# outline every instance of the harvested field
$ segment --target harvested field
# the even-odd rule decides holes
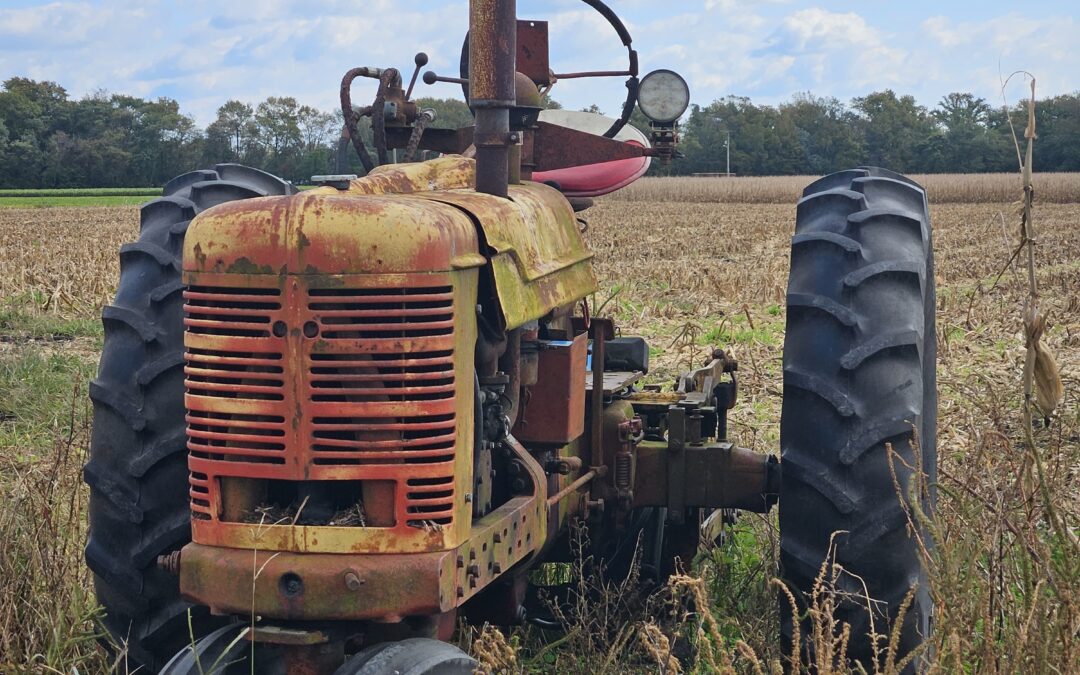
[[[1024,345],[1020,312],[1026,288],[1024,269],[1004,269],[1018,242],[1014,177],[936,177],[929,182],[937,259],[940,414],[939,512],[933,526],[936,548],[928,558],[937,610],[933,657],[940,672],[1080,672],[1080,557],[1075,538],[1080,518],[1080,247],[1080,175],[1037,176],[1038,275],[1044,309],[1051,321],[1044,340],[1060,365],[1067,395],[1050,428],[1036,428],[1037,457],[1045,469],[1042,480],[1022,440],[1020,404]],[[114,665],[92,645],[95,609],[81,557],[86,491],[78,476],[88,443],[86,389],[100,343],[97,313],[113,292],[118,270],[116,251],[138,233],[135,207],[62,209],[0,209],[0,534],[0,575],[9,580],[0,596],[0,671],[103,672]],[[808,178],[761,179],[655,179],[643,181],[585,212],[603,288],[593,304],[614,317],[624,334],[644,334],[653,346],[653,380],[662,381],[704,359],[713,345],[730,347],[740,360],[740,402],[730,418],[738,442],[761,451],[777,451],[788,248],[794,224],[794,200]],[[662,602],[637,606],[613,627],[597,618],[601,611],[629,611],[616,600],[570,629],[553,650],[540,646],[557,638],[528,629],[515,634],[518,667],[527,672],[657,672],[644,645],[654,626],[675,642],[674,652],[688,672],[711,672],[730,663],[737,672],[754,672],[755,657],[765,670],[778,656],[774,591],[769,585],[776,561],[774,517],[744,517],[726,544],[697,561],[711,609],[688,618]],[[696,634],[703,613],[717,619],[715,635],[700,642]],[[1050,526],[1054,518],[1066,526],[1064,538]],[[687,641],[698,643],[696,651],[677,648]]]
[[[703,177],[645,178],[609,197],[612,201],[732,203],[736,204],[763,203],[793,204],[801,195],[802,189],[817,177],[809,176],[778,176],[774,177]],[[931,204],[958,203],[1005,203],[1017,200],[1022,190],[1018,174],[936,174],[914,175],[910,176],[926,188]],[[1038,201],[1044,203],[1080,203],[1080,173],[1051,173],[1040,175],[1037,190]]]

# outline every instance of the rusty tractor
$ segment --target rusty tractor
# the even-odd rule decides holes
[[[780,597],[781,644],[813,663],[806,601],[825,560],[838,592],[837,618],[851,628],[849,659],[867,666],[888,646],[872,635],[895,635],[895,653],[910,655],[930,631],[931,606],[919,551],[927,544],[912,507],[930,512],[933,482],[936,402],[933,262],[925,193],[907,178],[874,167],[842,171],[812,183],[799,203],[790,262],[780,459],[741,448],[728,439],[728,412],[737,402],[738,363],[723,350],[667,388],[643,383],[650,355],[645,339],[620,336],[611,319],[589,315],[588,297],[599,288],[577,214],[597,195],[643,174],[646,161],[671,159],[690,92],[680,76],[661,69],[639,79],[637,54],[623,22],[599,0],[584,0],[608,20],[629,56],[625,71],[552,73],[546,22],[517,20],[514,0],[473,0],[459,78],[424,73],[423,81],[461,83],[476,120],[468,129],[438,129],[411,98],[425,55],[407,84],[396,69],[354,68],[342,80],[343,138],[358,151],[367,176],[325,176],[308,192],[255,169],[228,164],[179,176],[141,210],[141,237],[121,250],[121,275],[115,301],[102,311],[106,337],[98,375],[91,386],[95,422],[85,478],[91,489],[88,559],[108,628],[129,664],[154,672],[407,673],[472,672],[477,663],[448,642],[459,614],[509,626],[530,618],[530,575],[539,563],[567,560],[571,525],[588,522],[593,549],[616,569],[636,546],[642,578],[660,582],[739,510],[766,513],[779,501],[780,570],[798,605]],[[540,99],[558,80],[591,76],[626,77],[627,98],[618,120],[545,121]],[[362,76],[379,81],[372,106],[353,106],[350,86]],[[650,136],[627,141],[627,122],[636,104],[652,121]],[[371,117],[374,157],[356,127],[364,115]]]

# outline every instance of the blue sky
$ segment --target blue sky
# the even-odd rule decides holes
[[[189,0],[185,2],[118,0],[0,0],[0,80],[15,75],[59,81],[76,98],[99,89],[148,97],[170,96],[203,125],[213,120],[217,107],[231,97],[255,103],[270,95],[289,95],[326,110],[334,108],[338,83],[345,70],[356,65],[411,67],[413,54],[421,49],[433,57],[429,69],[453,74],[467,22],[467,0],[321,0],[317,3],[280,0]],[[972,91],[997,103],[999,74],[1025,68],[1037,76],[1040,96],[1080,91],[1080,4],[1074,0],[949,2],[860,0],[608,0],[631,29],[644,71],[664,67],[683,72],[690,84],[694,103],[706,104],[728,94],[748,96],[757,102],[777,103],[800,91],[845,99],[885,88],[912,94],[929,106],[951,91]],[[578,0],[519,0],[519,17],[551,21],[553,67],[557,70],[622,68],[626,54],[605,21]],[[613,113],[625,92],[619,79],[559,82],[551,94],[566,106],[578,108],[594,103]],[[455,86],[419,87],[422,95],[458,96]],[[373,95],[359,86],[354,101]],[[1023,95],[1023,87],[1015,87],[1012,98]]]

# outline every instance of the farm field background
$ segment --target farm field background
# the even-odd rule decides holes
[[[1080,672],[1080,563],[1075,536],[1080,519],[1080,409],[1076,392],[1080,377],[1080,174],[1036,175],[1037,274],[1044,309],[1051,321],[1044,340],[1060,365],[1067,395],[1052,424],[1035,432],[1045,479],[1040,480],[1022,446],[1020,404],[1024,346],[1021,309],[1026,289],[1025,270],[1004,269],[1018,244],[1018,176],[923,176],[929,192],[937,258],[941,470],[935,550],[928,555],[937,609],[933,658],[943,672]],[[146,197],[114,194],[14,196],[1,193],[0,224],[0,541],[0,578],[0,672],[26,670],[95,673],[115,665],[93,646],[97,610],[83,559],[86,493],[80,473],[89,439],[87,390],[101,344],[100,309],[115,291],[120,246],[138,236],[137,207],[93,204],[112,199],[143,201]],[[593,306],[616,319],[624,334],[643,334],[652,344],[653,380],[664,381],[705,359],[713,346],[730,348],[740,361],[740,401],[729,420],[737,442],[765,453],[778,450],[787,270],[796,199],[810,177],[718,179],[645,179],[584,212],[602,286]],[[777,658],[774,590],[769,585],[776,561],[775,517],[744,517],[723,546],[702,556],[697,565],[719,627],[711,650],[675,651],[686,670],[708,671],[707,658],[728,659],[740,673]],[[653,622],[677,645],[693,636],[695,623],[665,607],[635,613],[612,599],[614,623],[567,631],[568,639],[555,649],[542,649],[536,633],[516,632],[518,666],[527,671],[657,672],[636,636],[641,622]],[[1051,512],[1068,525],[1064,540],[1048,525]],[[81,200],[75,207],[57,208],[60,199]]]

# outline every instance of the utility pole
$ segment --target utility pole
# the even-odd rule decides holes
[[[726,128],[721,129],[726,135],[725,145],[726,153],[726,170],[725,175],[728,179],[731,177],[730,164],[730,131]],[[723,123],[722,118],[717,117],[713,117],[712,120],[718,123]]]
[[[730,131],[725,129],[726,137],[725,145],[726,151],[726,177],[729,178],[731,177],[730,166]]]

